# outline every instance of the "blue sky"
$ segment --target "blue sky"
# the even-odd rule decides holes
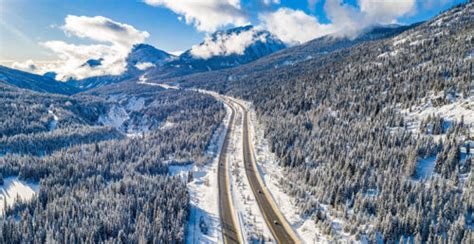
[[[396,22],[406,24],[425,20],[465,0],[253,0],[52,0],[0,0],[0,63],[33,61],[37,62],[57,60],[64,51],[43,43],[54,40],[76,45],[85,45],[102,44],[107,41],[96,39],[77,29],[68,34],[64,27],[67,16],[102,16],[113,22],[129,25],[141,33],[147,32],[146,37],[138,39],[167,51],[182,51],[202,42],[206,35],[215,30],[250,23],[267,29],[289,44],[297,44],[322,35],[335,32],[342,32],[353,35],[357,27],[380,23]],[[371,8],[384,1],[393,2],[377,8]],[[88,25],[80,28],[92,28]],[[346,18],[340,17],[346,14]],[[333,3],[331,8],[329,3]]]

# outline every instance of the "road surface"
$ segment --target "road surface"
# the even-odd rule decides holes
[[[257,169],[256,161],[254,156],[249,133],[249,117],[247,108],[238,102],[232,101],[242,109],[243,113],[243,151],[245,170],[251,187],[263,216],[273,236],[278,243],[286,244],[295,243],[300,243],[295,233],[291,227],[287,222],[274,202],[269,192],[265,186]]]
[[[228,129],[225,136],[221,151],[219,157],[218,164],[218,178],[219,200],[219,210],[222,230],[222,234],[224,243],[242,243],[242,240],[240,240],[240,235],[236,223],[231,196],[230,187],[229,189],[230,183],[228,172],[228,163],[226,159],[227,154],[229,149],[229,138],[232,132],[235,121],[235,110],[233,106],[229,103],[222,99],[229,106],[231,110],[230,120]]]

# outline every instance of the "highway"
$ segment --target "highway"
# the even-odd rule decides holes
[[[231,110],[229,126],[225,136],[219,156],[218,175],[219,207],[223,241],[225,243],[243,243],[241,236],[241,232],[238,228],[237,222],[235,218],[231,192],[230,188],[229,167],[227,160],[227,155],[229,151],[229,141],[235,125],[235,115],[237,111],[237,107],[240,107],[243,114],[243,152],[244,166],[253,194],[254,194],[260,210],[270,231],[277,242],[283,244],[300,243],[300,241],[292,228],[286,220],[275,203],[270,193],[263,182],[260,175],[257,170],[257,166],[253,148],[249,131],[249,116],[247,108],[244,105],[232,98],[203,90],[193,90],[198,92],[205,93],[212,96],[226,104]],[[180,89],[171,85],[155,84],[168,89]]]
[[[223,242],[226,243],[242,243],[235,220],[232,201],[232,195],[230,191],[230,184],[227,158],[226,156],[229,150],[229,138],[232,132],[235,122],[235,108],[229,103],[225,99],[221,99],[230,107],[231,111],[229,126],[224,139],[218,162],[218,178],[219,200],[219,210],[221,223]]]
[[[251,142],[249,130],[249,116],[247,108],[235,100],[230,100],[235,104],[236,104],[243,110],[243,151],[245,170],[251,187],[263,216],[275,240],[279,243],[289,244],[292,243],[299,243],[299,240],[291,227],[281,213],[263,182],[260,175],[257,170],[256,159],[255,161],[254,152]]]
[[[235,212],[232,200],[232,194],[230,189],[229,166],[227,159],[227,155],[229,151],[229,141],[235,125],[235,117],[236,111],[235,104],[227,97],[211,92],[203,90],[196,90],[193,91],[210,95],[226,104],[231,110],[229,125],[225,135],[221,150],[219,154],[218,164],[218,193],[219,211],[222,234],[222,242],[227,244],[242,243],[241,234],[241,230],[239,230],[234,214]],[[139,83],[149,85],[155,85],[163,87],[165,89],[174,89],[179,90],[179,87],[166,84],[154,83],[147,83],[145,78]]]

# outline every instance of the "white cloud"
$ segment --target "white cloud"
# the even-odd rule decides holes
[[[383,0],[385,1],[377,0],[358,0],[361,12],[366,14],[365,19],[370,23],[375,23],[384,24],[391,23],[395,22],[397,18],[414,12],[416,5],[416,0]]]
[[[307,14],[300,10],[295,10],[283,7],[274,12],[262,13],[259,16],[261,23],[260,25],[274,34],[283,41],[289,44],[294,44],[303,43],[321,36],[328,35],[355,37],[363,30],[376,24],[386,24],[397,23],[397,19],[405,15],[413,14],[416,10],[416,0],[358,0],[359,9],[340,0],[326,0],[324,7],[326,16],[331,22],[327,24],[321,24],[315,16]],[[308,3],[312,7],[317,1],[313,0],[309,0]]]
[[[332,30],[333,35],[340,36],[345,36],[354,37],[359,34],[361,30],[365,29],[367,27],[365,23],[364,15],[359,11],[352,6],[348,4],[344,4],[341,0],[327,0],[324,6],[327,18],[332,22],[329,25]]]
[[[61,41],[47,41],[40,44],[57,54],[61,62],[54,64],[49,64],[38,69],[37,72],[53,71],[57,73],[57,79],[66,80],[70,78],[81,79],[94,76],[105,75],[118,75],[122,73],[126,70],[126,58],[132,47],[135,44],[144,42],[149,35],[147,32],[140,31],[129,25],[117,22],[101,16],[92,17],[68,15],[65,20],[65,24],[61,27],[67,35],[73,35],[81,38],[85,38],[102,43],[102,44],[81,45],[71,44]],[[100,66],[93,67],[81,65],[90,59],[103,59]]]
[[[12,64],[12,68],[20,70],[27,72],[33,73],[36,72],[37,68],[37,67],[33,60],[32,61],[31,59],[24,62],[15,62]]]
[[[49,41],[40,44],[51,50],[57,54],[61,62],[60,62],[53,66],[52,65],[48,65],[49,70],[45,70],[42,66],[41,71],[53,71],[57,73],[57,79],[62,80],[66,80],[70,78],[81,79],[94,76],[109,75],[118,75],[124,72],[126,68],[125,60],[128,53],[124,48],[118,48],[118,46],[97,44],[93,45],[81,45],[71,44],[61,41]],[[103,59],[100,66],[93,67],[87,65],[83,65],[88,59]]]
[[[279,0],[263,0],[263,3],[266,5],[276,4],[280,4],[282,2]]]
[[[389,24],[398,23],[397,19],[404,16],[414,13],[416,9],[416,0],[358,0],[359,10],[348,4],[342,3],[342,0],[327,0],[324,8],[329,19],[337,35],[344,36],[355,37],[363,30],[371,26],[378,24]]]
[[[250,23],[241,8],[240,0],[144,0],[148,5],[165,7],[180,15],[184,16],[184,19],[187,24],[193,24],[197,30],[207,32],[212,32],[221,27],[224,27],[229,25],[240,26]]]
[[[134,66],[138,69],[144,71],[142,70],[147,70],[147,69],[155,67],[156,66],[152,63],[148,62],[144,62],[142,63],[138,63]]]
[[[329,34],[332,31],[329,25],[320,24],[316,17],[307,14],[300,10],[295,10],[287,8],[279,8],[276,12],[272,12],[258,15],[261,22],[261,26],[275,35],[284,42],[290,44],[297,44],[305,42],[320,36]]]
[[[202,44],[196,45],[192,47],[191,52],[193,56],[198,58],[207,59],[213,56],[221,55],[222,56],[226,56],[234,54],[242,55],[247,47],[251,45],[257,41],[265,42],[268,33],[261,33],[253,28],[248,30],[237,33],[225,34],[227,33],[217,33],[214,38],[211,36],[207,36]]]
[[[145,31],[139,31],[132,26],[127,24],[116,22],[110,19],[100,16],[91,17],[83,16],[78,16],[68,15],[65,19],[65,24],[61,28],[68,34],[83,38],[88,38],[95,41],[110,43],[116,45],[120,45],[128,48],[134,44],[143,42],[147,38],[149,37],[149,33]]]

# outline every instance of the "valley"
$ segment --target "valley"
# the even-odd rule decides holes
[[[420,1],[327,0],[288,4],[283,1],[262,1],[257,4],[244,1],[162,1],[146,0],[107,10],[132,21],[128,24],[102,16],[79,16],[67,12],[62,25],[52,23],[44,33],[52,33],[60,40],[50,40],[37,33],[37,46],[49,50],[48,59],[20,61],[4,59],[0,69],[0,243],[370,243],[474,243],[474,1],[459,0],[427,4]],[[30,47],[31,41],[20,41],[5,24],[0,26],[2,45],[0,54],[40,57],[44,54]],[[86,11],[82,2],[59,6]],[[131,6],[143,10],[141,18],[131,14]],[[152,11],[161,12],[151,20],[147,19]],[[3,6],[15,7],[12,3],[1,2]],[[21,15],[31,23],[30,14]]]

